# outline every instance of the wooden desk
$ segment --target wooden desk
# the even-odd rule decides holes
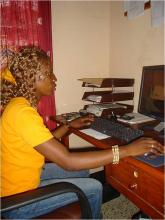
[[[120,163],[116,165],[108,164],[110,165],[105,166],[106,178],[107,182],[111,184],[115,188],[124,195],[141,209],[145,213],[154,219],[164,219],[164,166],[157,168],[155,168],[137,160],[133,157],[127,157],[120,160]],[[78,136],[97,147],[101,149],[105,149],[110,147],[116,144],[122,145],[122,142],[114,138],[109,138],[102,140],[98,140],[81,132],[80,130],[71,129],[70,133],[73,133]],[[156,134],[150,132],[146,135],[153,136],[156,138]],[[62,118],[58,117],[55,120],[60,123]]]

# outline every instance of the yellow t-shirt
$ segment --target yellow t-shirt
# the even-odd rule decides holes
[[[1,195],[6,196],[30,190],[31,189],[37,188],[40,182],[40,177],[41,169],[44,163],[44,157],[34,149],[34,147],[51,139],[53,136],[49,130],[45,126],[42,119],[35,109],[31,107],[29,102],[25,98],[21,97],[17,97],[12,99],[5,109],[2,115],[1,122],[1,142],[2,146],[1,151]]]

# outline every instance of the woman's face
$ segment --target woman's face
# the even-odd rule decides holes
[[[54,92],[56,87],[56,83],[55,83],[57,80],[54,74],[53,73],[53,69],[51,63],[48,61],[46,61],[41,64],[41,66],[40,70],[36,75],[36,81],[35,85],[36,91],[36,95],[40,98],[41,96],[52,95]]]

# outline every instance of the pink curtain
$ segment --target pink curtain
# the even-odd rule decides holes
[[[19,47],[29,45],[33,45],[41,47],[50,57],[53,61],[52,46],[52,41],[51,18],[51,0],[45,1],[40,1],[36,0],[32,1],[23,0],[25,1],[2,0],[0,1],[1,11],[1,46],[0,50],[1,60],[1,70],[7,65],[8,60],[12,54],[11,52],[16,51]],[[56,126],[55,122],[50,121],[49,116],[55,115],[55,96],[46,96],[42,98],[39,104],[38,109],[39,112],[43,118],[46,125],[52,131]]]

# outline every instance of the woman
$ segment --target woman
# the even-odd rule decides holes
[[[73,183],[80,187],[86,194],[90,202],[94,219],[98,219],[100,215],[100,211],[102,200],[102,185],[97,181],[90,178],[83,178],[89,176],[86,170],[112,163],[118,163],[120,158],[142,154],[148,152],[152,149],[155,153],[164,151],[162,145],[153,139],[147,138],[143,138],[123,147],[120,147],[120,155],[118,147],[114,147],[113,151],[109,149],[97,152],[70,153],[66,147],[60,143],[60,139],[68,130],[70,126],[74,128],[80,128],[85,125],[93,122],[93,117],[91,116],[76,119],[67,124],[57,128],[53,134],[44,126],[43,121],[37,111],[37,105],[40,99],[44,95],[51,95],[54,91],[56,84],[56,79],[52,71],[52,65],[49,58],[44,51],[35,47],[25,47],[16,54],[9,66],[13,78],[12,83],[5,80],[2,81],[2,98],[1,103],[4,110],[2,116],[2,196],[7,196],[30,190],[45,185],[65,180]],[[45,214],[76,199],[73,195],[67,194],[65,197],[61,196],[41,201],[6,213],[6,217],[15,219],[32,218]],[[45,157],[54,163],[42,169]]]

